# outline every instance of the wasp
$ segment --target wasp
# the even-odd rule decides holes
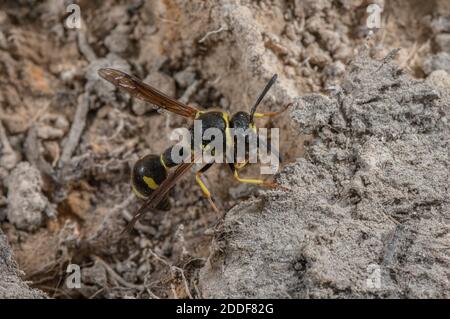
[[[280,112],[255,112],[258,106],[277,78],[276,73],[266,85],[253,106],[249,112],[239,111],[231,115],[223,110],[201,110],[185,104],[170,97],[135,77],[118,70],[109,68],[102,68],[97,71],[101,77],[134,97],[153,104],[172,113],[188,118],[201,121],[203,132],[209,128],[215,128],[220,130],[225,138],[225,147],[231,147],[229,132],[230,128],[246,130],[250,129],[256,132],[254,118],[267,118],[277,116],[286,110],[291,104],[286,105]],[[197,161],[193,160],[187,163],[180,163],[173,159],[172,145],[159,155],[151,154],[139,159],[133,166],[131,174],[131,186],[137,196],[144,199],[145,203],[136,211],[132,219],[124,231],[132,229],[137,220],[146,212],[151,209],[168,209],[167,198],[169,191],[174,187],[178,180],[190,170]],[[239,175],[239,170],[246,165],[248,161],[228,163],[235,179],[240,182],[260,185],[270,187],[283,187],[275,183],[265,181],[261,179],[244,178]],[[219,212],[205,183],[202,176],[215,162],[211,162],[202,166],[195,174],[195,178],[203,193],[215,211]],[[208,147],[208,140],[202,140],[202,149]],[[264,144],[263,140],[258,140],[258,145]],[[277,152],[272,149],[272,153]]]

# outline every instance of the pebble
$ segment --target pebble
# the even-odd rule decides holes
[[[29,231],[37,230],[41,225],[43,221],[43,213],[48,205],[48,200],[42,193],[43,180],[38,169],[27,162],[20,162],[11,173],[7,182],[8,186],[7,201],[7,215],[8,219],[16,228]]]

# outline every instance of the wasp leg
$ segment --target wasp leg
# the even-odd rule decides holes
[[[195,176],[196,180],[200,187],[204,195],[208,200],[214,211],[219,214],[220,213],[217,207],[214,203],[212,199],[212,196],[210,192],[206,186],[202,178],[202,174],[208,170],[213,164],[214,163],[209,163],[204,166],[199,170],[195,173]]]
[[[254,117],[257,118],[268,118],[277,116],[281,114],[287,110],[290,105],[292,105],[292,103],[288,103],[282,110],[275,112],[263,112],[257,113],[259,112],[254,113]]]
[[[241,178],[239,175],[238,170],[234,165],[233,163],[230,163],[229,166],[233,173],[234,178],[238,181],[242,183],[245,183],[256,184],[272,188],[280,188],[287,189],[287,188],[283,186],[276,183],[270,182],[265,181],[260,179],[255,179]]]

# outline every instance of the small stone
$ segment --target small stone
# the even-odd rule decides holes
[[[132,283],[136,282],[138,278],[137,273],[137,266],[135,262],[129,260],[125,260],[125,261],[117,263],[115,267],[117,272],[127,281]]]
[[[450,55],[446,52],[441,52],[439,53],[431,56],[427,58],[423,64],[423,69],[424,71],[427,75],[432,73],[433,71],[438,70],[443,70],[447,72],[448,73],[450,73]]]
[[[436,35],[435,40],[437,46],[440,51],[449,52],[450,52],[450,34],[448,33],[444,33]]]
[[[16,228],[31,231],[37,230],[41,225],[43,221],[43,215],[42,215],[48,204],[48,200],[42,193],[43,182],[39,170],[27,162],[20,162],[12,172],[8,179],[8,188],[7,201],[8,205],[7,212],[7,216],[9,220]]]
[[[426,82],[430,84],[431,86],[435,86],[449,89],[450,87],[450,74],[443,70],[437,70],[435,71],[434,71],[427,77]]]
[[[142,266],[141,264],[137,270],[137,274],[138,278],[142,281],[144,281],[146,276],[147,276],[151,269],[147,263],[143,263]]]
[[[435,19],[431,22],[431,28],[433,29],[433,33],[450,32],[450,15],[446,16],[440,16]]]
[[[336,61],[331,64],[326,66],[324,69],[324,73],[327,77],[331,77],[334,78],[342,76],[345,72],[346,68],[344,64],[340,61]]]
[[[68,194],[67,201],[68,205],[72,212],[82,219],[86,219],[86,215],[89,210],[91,206],[90,200],[90,196],[89,192],[83,191],[73,191]]]
[[[96,93],[100,100],[107,103],[112,103],[113,105],[117,105],[117,101],[115,93],[117,88],[112,84],[102,78],[98,74],[98,70],[101,68],[114,68],[122,71],[127,73],[131,72],[130,66],[127,61],[126,61],[114,53],[110,53],[104,58],[100,58],[95,60],[91,62],[87,68],[86,77],[87,82],[86,87],[87,90]],[[130,98],[128,94],[123,94],[123,99],[127,102]]]
[[[333,56],[336,59],[341,61],[346,62],[350,60],[354,53],[352,47],[348,45],[340,45],[338,49],[335,52]]]
[[[294,26],[291,24],[287,24],[285,31],[286,35],[290,40],[295,41],[296,39],[296,35]]]
[[[302,33],[302,43],[306,46],[310,45],[315,42],[316,39],[315,36],[310,33],[306,31]]]
[[[0,156],[0,166],[3,167],[8,170],[12,170],[21,159],[21,157],[19,153],[15,151],[11,148],[5,148],[1,149]]]
[[[321,49],[317,43],[312,43],[314,44],[309,45],[307,49],[306,50],[306,56],[310,58],[309,60],[310,64],[314,66],[316,65],[320,67],[324,67],[331,62],[331,58],[327,52]]]
[[[39,126],[37,129],[37,134],[39,138],[44,139],[56,139],[61,138],[64,134],[65,133],[61,130],[50,126]]]
[[[320,32],[321,41],[325,43],[325,46],[328,51],[332,53],[337,52],[339,48],[340,50],[341,44],[341,39],[339,33],[334,31],[328,30],[324,30]]]
[[[110,52],[117,53],[121,53],[125,52],[130,45],[129,38],[130,29],[128,26],[124,25],[118,25],[105,39],[105,46],[108,48]]]
[[[96,261],[93,266],[89,267],[83,268],[81,272],[82,274],[82,282],[88,284],[93,284],[104,287],[103,286],[107,285],[107,276],[105,268],[97,261]]]
[[[175,80],[178,84],[181,87],[185,88],[192,84],[195,80],[196,76],[194,69],[191,67],[189,67],[179,72],[174,75]]]

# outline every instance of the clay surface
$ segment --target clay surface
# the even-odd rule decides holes
[[[43,296],[19,280],[56,298],[339,297],[448,297],[449,140],[448,127],[450,1],[314,0],[208,1],[157,0],[153,1],[79,1],[81,29],[67,28],[67,1],[5,0],[0,3],[0,226],[3,232],[0,265],[0,286],[6,298],[20,295]],[[260,106],[260,111],[277,111],[290,102],[295,104],[279,117],[256,122],[259,127],[280,127],[280,150],[283,160],[278,176],[261,175],[257,164],[242,170],[242,176],[276,180],[292,189],[287,192],[266,190],[237,182],[225,165],[214,166],[204,175],[221,214],[215,214],[190,173],[171,192],[171,211],[147,214],[126,238],[119,234],[142,202],[133,195],[129,186],[130,168],[139,157],[164,151],[171,143],[170,132],[189,124],[187,120],[130,97],[98,77],[97,69],[111,67],[131,73],[182,102],[204,109],[220,108],[230,113],[250,108],[268,80],[277,72],[278,80]],[[82,286],[77,290],[66,286],[68,264],[80,265]],[[381,29],[371,31],[367,26],[369,2],[381,8]],[[375,280],[378,273],[382,281],[374,287],[367,279]]]

